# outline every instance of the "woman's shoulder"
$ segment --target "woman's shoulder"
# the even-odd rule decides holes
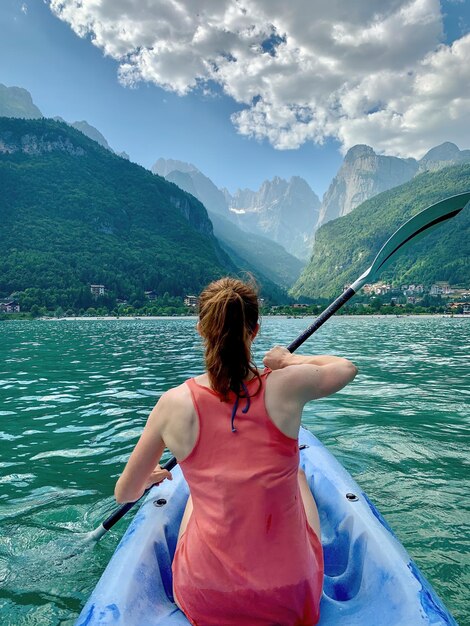
[[[163,406],[161,408],[173,410],[177,408],[185,409],[191,407],[191,395],[189,387],[185,382],[164,392],[160,398],[159,403]]]

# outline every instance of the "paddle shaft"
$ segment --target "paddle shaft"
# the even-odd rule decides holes
[[[323,311],[305,331],[294,341],[286,348],[292,353],[329,319],[333,315],[350,299],[355,295],[356,291],[351,287],[349,287]]]

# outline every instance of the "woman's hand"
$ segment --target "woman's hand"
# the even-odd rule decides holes
[[[275,370],[283,368],[290,364],[292,364],[293,356],[285,347],[276,346],[269,350],[266,354],[263,360],[264,365],[272,370]]]
[[[171,480],[173,479],[172,475],[168,470],[164,469],[158,464],[149,476],[146,484],[145,489],[148,489],[154,485],[158,485],[162,483],[166,479]]]

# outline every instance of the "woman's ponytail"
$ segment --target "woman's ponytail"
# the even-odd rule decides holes
[[[259,377],[256,366],[252,362],[250,349],[254,331],[258,322],[258,296],[253,286],[232,278],[224,278],[210,284],[202,293],[199,300],[199,316],[200,330],[205,342],[205,356],[206,366],[212,388],[227,401],[230,390],[239,395],[244,380],[249,376],[250,372]]]

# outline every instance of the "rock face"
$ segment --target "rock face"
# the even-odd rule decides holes
[[[377,155],[371,147],[364,145],[356,145],[348,151],[341,167],[324,196],[320,210],[319,226],[331,220],[348,214],[357,206],[366,200],[384,191],[409,181],[418,171],[418,162],[413,159],[403,159],[395,157]]]
[[[37,119],[43,117],[42,113],[33,102],[31,95],[27,90],[19,87],[10,87],[0,84],[0,117],[9,117],[31,119]]]
[[[271,239],[282,245],[289,252],[300,259],[305,259],[309,256],[310,250],[311,236],[318,221],[320,201],[305,180],[299,177],[292,177],[289,181],[276,177],[270,181],[265,181],[257,192],[246,189],[237,191],[230,201],[230,209],[240,227],[250,232],[255,232]]]
[[[17,137],[8,131],[0,132],[0,154],[11,154],[19,152],[33,156],[37,156],[57,151],[67,153],[74,156],[83,156],[86,154],[84,149],[80,146],[75,144],[69,137],[64,136],[59,133],[55,135],[50,133],[42,135],[37,135],[33,133],[27,133]]]

